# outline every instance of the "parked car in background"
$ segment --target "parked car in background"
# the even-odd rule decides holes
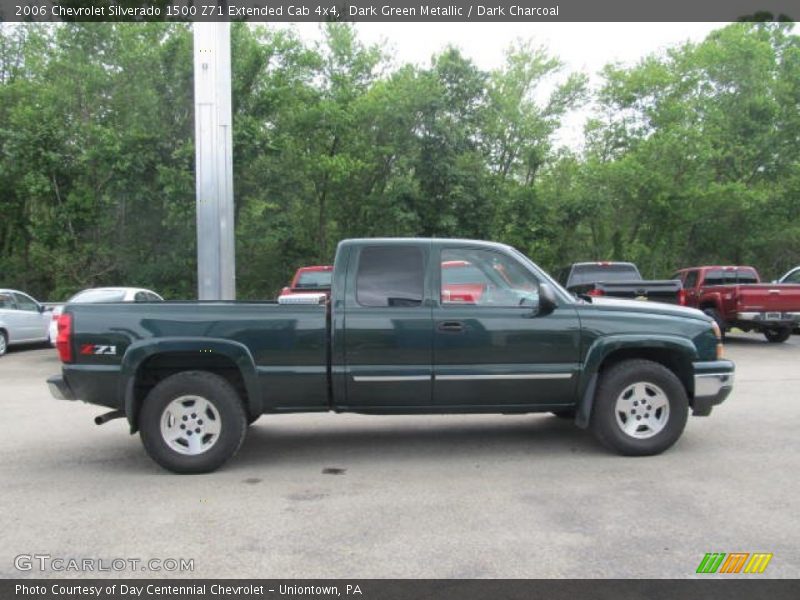
[[[800,267],[799,265],[782,276],[776,283],[787,283],[800,284]],[[800,323],[794,325],[793,332],[795,334],[800,334]]]
[[[27,294],[16,290],[8,289],[0,289],[0,356],[4,355],[10,345],[46,342],[49,334],[50,310]]]
[[[298,294],[319,293],[325,293],[329,298],[330,294],[333,268],[331,265],[304,266],[297,270],[289,285],[283,288],[279,295],[281,297]]]
[[[681,305],[686,304],[681,283],[677,280],[644,280],[634,263],[601,261],[576,263],[560,271],[556,277],[567,290],[577,295],[618,297],[627,299],[648,300]]]
[[[674,274],[683,282],[687,305],[702,310],[716,321],[723,333],[733,327],[746,331],[762,332],[769,342],[780,343],[787,340],[800,321],[800,285],[787,283],[762,284],[758,272],[751,266],[702,266],[683,269]]]
[[[163,297],[148,289],[129,287],[103,287],[101,288],[90,288],[77,293],[68,299],[65,304],[78,303],[105,303],[128,302],[158,302],[163,301]],[[54,306],[49,323],[49,337],[51,345],[55,345],[57,337],[57,323],[65,305]]]
[[[787,283],[800,284],[800,267],[799,265],[782,276],[776,283]]]

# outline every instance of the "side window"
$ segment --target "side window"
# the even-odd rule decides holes
[[[148,301],[155,302],[161,302],[162,300],[160,297],[153,293],[147,293],[147,295]]]
[[[148,302],[150,301],[149,294],[146,292],[140,291],[135,294],[134,299],[135,302]]]
[[[16,301],[18,309],[26,311],[38,312],[39,310],[38,304],[31,298],[22,294],[17,293],[14,294]]]
[[[424,280],[424,266],[423,253],[420,248],[411,246],[373,246],[363,248],[360,254],[358,270],[356,278],[356,299],[359,304],[368,307],[412,307],[421,306],[423,298]]]
[[[0,309],[12,310],[16,309],[16,305],[10,293],[0,293]]]
[[[468,304],[498,307],[537,306],[539,301],[538,296],[538,281],[512,258],[498,252],[481,249],[462,248],[443,250],[441,256],[441,302],[443,306]]]
[[[698,271],[691,271],[686,274],[686,277],[684,283],[684,289],[691,289],[695,288],[697,281],[698,275]]]
[[[783,282],[784,283],[800,283],[800,269],[799,269],[789,274]]]

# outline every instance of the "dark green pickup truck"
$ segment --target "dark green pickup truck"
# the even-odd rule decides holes
[[[81,400],[115,409],[95,420],[99,424],[116,417],[127,417],[132,433],[139,431],[148,454],[163,467],[180,473],[213,471],[236,453],[250,424],[263,414],[330,411],[378,414],[551,412],[592,430],[601,443],[625,455],[651,455],[669,448],[681,435],[689,413],[707,416],[732,390],[734,364],[722,358],[721,335],[714,322],[700,311],[658,303],[599,299],[577,300],[517,250],[497,243],[442,239],[365,239],[342,241],[337,249],[330,300],[323,295],[289,296],[282,302],[184,302],[68,305],[60,318],[57,345],[63,364],[62,374],[47,380],[55,398]]]

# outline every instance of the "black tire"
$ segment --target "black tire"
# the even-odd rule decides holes
[[[176,473],[207,473],[215,470],[236,454],[243,442],[247,429],[247,416],[241,399],[234,388],[223,377],[204,371],[184,371],[171,376],[158,383],[149,393],[144,401],[139,420],[140,435],[145,449],[152,459],[166,469]],[[200,414],[198,418],[205,418],[209,421],[208,426],[215,421],[214,410],[219,419],[218,425],[219,433],[209,448],[196,454],[184,454],[172,448],[162,434],[162,422],[168,406],[182,396],[198,396],[212,405],[210,418]],[[190,428],[183,435],[192,435],[192,421],[189,420]],[[191,410],[193,400],[186,400]],[[206,441],[206,435],[195,437]],[[181,425],[180,421],[175,419],[176,424]],[[202,424],[202,420],[196,422]]]
[[[0,330],[0,357],[6,354],[8,347],[8,335],[4,330]]]
[[[702,310],[706,315],[710,316],[718,325],[722,336],[722,340],[724,340],[726,336],[726,322],[718,312],[715,308],[706,308]]]
[[[659,454],[673,445],[679,438],[686,424],[689,406],[686,391],[682,383],[674,373],[659,363],[637,359],[620,362],[603,373],[596,393],[590,421],[590,428],[601,444],[623,455],[640,456]],[[662,409],[651,410],[655,421],[659,414],[663,415],[662,428],[649,437],[637,437],[624,431],[621,421],[624,413],[617,414],[617,401],[636,383],[644,383],[646,393],[661,392],[666,398],[667,412]],[[630,421],[637,428],[636,435],[647,435],[647,429],[654,431],[648,424],[649,411],[641,416],[645,421]],[[632,410],[636,411],[639,406],[645,406],[641,410],[646,411],[649,407],[650,397],[645,394],[647,404],[641,404],[634,408],[632,403],[640,401],[630,396]],[[641,434],[637,429],[646,429]]]
[[[782,343],[788,340],[792,334],[792,327],[779,327],[781,328],[765,329],[763,333],[767,341],[771,343]]]
[[[575,409],[563,409],[565,410],[552,411],[553,415],[561,419],[570,420],[574,420],[576,415]]]

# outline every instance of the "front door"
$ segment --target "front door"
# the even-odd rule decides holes
[[[579,369],[579,323],[575,309],[565,301],[551,311],[539,310],[539,278],[512,255],[493,249],[464,246],[443,249],[440,256],[439,299],[433,308],[434,331],[434,402],[446,406],[481,407],[488,410],[514,410],[527,406],[538,408],[570,402],[574,397]]]
[[[18,341],[25,340],[41,340],[46,338],[48,322],[47,317],[42,312],[39,306],[33,299],[26,295],[15,291],[14,295],[17,309],[15,316],[19,327],[18,336]]]

